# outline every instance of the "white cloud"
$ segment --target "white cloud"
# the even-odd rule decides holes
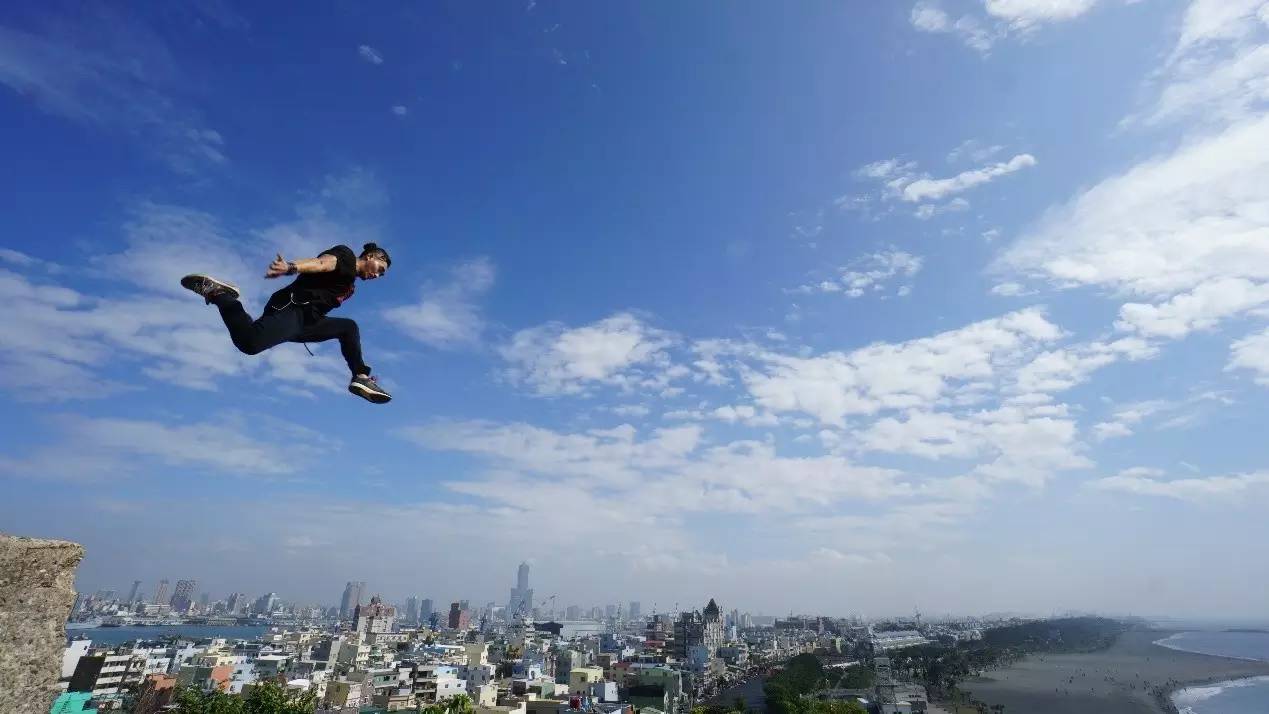
[[[393,113],[397,116],[403,117],[407,115],[409,111],[407,107],[403,105],[394,105],[391,109]]]
[[[985,54],[1003,34],[1000,30],[989,27],[978,19],[970,15],[964,15],[954,21],[935,3],[922,0],[914,5],[910,15],[910,21],[917,30],[929,33],[944,33],[956,35],[968,46]]]
[[[1205,123],[1224,123],[1255,117],[1269,99],[1269,83],[1265,79],[1269,68],[1269,5],[1261,0],[1194,0],[1187,8],[1178,42],[1170,58],[1156,79],[1163,84],[1153,107],[1141,116],[1130,116],[1124,121],[1129,124],[1140,120],[1150,125],[1190,118]]]
[[[1001,256],[996,267],[1016,270],[1063,287],[1090,285],[1141,296],[1166,298],[1213,280],[1239,278],[1259,284],[1269,279],[1269,204],[1261,187],[1269,183],[1269,121],[1267,116],[1234,125],[1216,134],[1191,141],[1172,153],[1149,160],[1088,189],[1064,206],[1053,211]]]
[[[846,415],[873,414],[883,409],[905,409],[931,404],[946,395],[953,384],[994,379],[1002,367],[1018,363],[1038,346],[1061,337],[1061,330],[1047,320],[1039,309],[1027,309],[929,337],[896,344],[879,343],[847,353],[829,352],[812,358],[767,352],[754,355],[759,365],[744,372],[744,381],[756,403],[773,412],[802,412],[828,424],[840,425]]]
[[[993,157],[1005,148],[1002,144],[988,145],[976,139],[968,139],[948,153],[946,158],[949,163],[956,163],[964,157],[976,163],[982,163]]]
[[[491,261],[484,256],[464,262],[452,269],[449,283],[425,288],[423,299],[418,303],[393,307],[384,311],[384,317],[413,339],[436,347],[453,348],[477,343],[484,329],[484,321],[475,301],[492,287],[495,279],[495,270]]]
[[[987,183],[997,178],[1037,164],[1035,158],[1029,154],[1018,154],[1006,162],[1000,162],[983,168],[966,171],[950,178],[941,179],[919,178],[903,186],[901,193],[903,200],[910,202],[916,202],[941,199],[954,194],[963,192],[973,187]]]
[[[994,295],[1008,297],[1013,297],[1030,295],[1035,293],[1035,291],[1029,291],[1022,285],[1016,282],[1003,282],[992,287],[990,293]]]
[[[957,197],[945,204],[923,204],[917,207],[913,215],[921,220],[927,220],[941,214],[952,212],[958,212],[968,210],[970,204],[963,198]]]
[[[1231,347],[1231,357],[1228,369],[1248,369],[1255,372],[1256,383],[1269,387],[1269,329],[1259,333],[1251,335],[1235,342]]]
[[[984,0],[985,9],[990,16],[1005,21],[1015,28],[1024,29],[1043,23],[1067,21],[1082,15],[1096,5],[1098,0]]]
[[[879,252],[864,256],[841,268],[839,278],[799,288],[800,292],[818,292],[841,293],[850,298],[857,298],[869,294],[882,292],[893,278],[910,278],[920,271],[923,264],[923,258],[902,251],[890,250]]]
[[[910,410],[900,416],[883,418],[852,434],[850,448],[857,450],[902,454],[928,459],[971,460],[977,464],[969,468],[977,483],[985,487],[981,479],[991,482],[1016,482],[1034,486],[1041,485],[1056,472],[1087,467],[1091,464],[1081,453],[1076,426],[1064,405],[1007,405],[996,409],[972,411],[961,415],[920,409]]]
[[[645,439],[630,425],[578,434],[567,434],[522,424],[501,424],[486,422],[450,422],[404,429],[402,436],[426,448],[464,452],[486,461],[492,470],[487,480],[446,484],[457,492],[515,504],[548,492],[552,507],[592,499],[618,505],[636,498],[660,504],[657,511],[663,514],[706,511],[745,513],[815,512],[846,500],[876,500],[906,496],[913,491],[894,470],[854,465],[838,456],[781,458],[770,444],[742,440],[718,446],[704,446],[699,425],[654,430]]]
[[[930,2],[918,2],[911,10],[910,21],[917,29],[927,32],[943,32],[948,31],[952,23],[950,17],[942,9]]]
[[[645,417],[652,411],[648,406],[640,404],[629,404],[627,405],[620,405],[616,406],[611,409],[612,413],[621,416],[640,418]]]
[[[1116,327],[1151,337],[1180,338],[1195,330],[1207,329],[1216,325],[1221,319],[1240,314],[1269,302],[1269,282],[1257,284],[1242,278],[1221,278],[1201,283],[1190,292],[1177,295],[1161,304],[1128,303],[1121,306]]]
[[[839,207],[856,209],[861,207],[865,215],[880,218],[885,212],[874,215],[870,207],[874,201],[919,203],[912,215],[921,220],[927,220],[941,214],[966,210],[971,206],[967,200],[955,195],[992,181],[997,178],[1033,165],[1037,162],[1031,154],[1018,154],[1009,160],[966,171],[949,178],[937,179],[924,172],[919,172],[915,162],[894,158],[872,162],[856,169],[853,174],[857,179],[874,182],[878,187],[878,194],[850,195],[844,196],[834,201]],[[984,159],[997,152],[1001,147],[994,146],[984,149],[974,140],[953,149],[948,158],[952,160],[964,154]]]
[[[6,248],[0,248],[0,260],[22,268],[29,267],[36,264],[36,259],[22,252]]]
[[[372,64],[377,65],[383,64],[384,59],[378,50],[368,45],[363,44],[358,47],[358,53],[364,60]]]
[[[1116,475],[1095,480],[1088,483],[1088,487],[1095,490],[1164,497],[1188,501],[1203,501],[1217,499],[1227,500],[1246,496],[1248,492],[1269,485],[1269,472],[1260,471],[1234,475],[1193,478],[1163,479],[1163,472],[1156,469],[1138,467],[1125,470]]]
[[[229,233],[214,216],[205,212],[181,206],[143,202],[132,207],[123,228],[124,247],[118,252],[99,256],[93,259],[97,266],[108,273],[160,294],[188,297],[189,293],[178,282],[182,276],[194,272],[210,274],[237,285],[248,298],[263,296],[263,283],[258,279],[272,256],[265,247],[258,248],[256,261],[250,264],[242,254],[242,238]]]
[[[860,178],[878,180],[889,179],[906,175],[913,171],[917,166],[916,162],[902,160],[897,158],[874,161],[855,170],[855,175]]]
[[[189,422],[118,418],[58,417],[59,442],[35,449],[22,458],[0,458],[0,472],[24,478],[64,480],[98,480],[136,473],[151,465],[195,478],[205,473],[238,477],[274,477],[297,473],[317,460],[333,446],[325,436],[260,415],[250,418],[236,414],[224,414],[207,421]]]
[[[1157,352],[1154,346],[1140,338],[1128,337],[1110,341],[1093,341],[1074,344],[1043,352],[1019,369],[1013,377],[1009,390],[1026,401],[1026,396],[1045,395],[1066,390],[1087,380],[1092,372],[1122,360],[1143,360],[1156,356]]]
[[[968,46],[985,54],[990,50],[994,43],[1013,34],[1024,37],[1043,24],[1069,21],[1084,14],[1097,4],[1098,0],[984,0],[985,17],[969,14],[963,15],[955,21],[935,3],[928,0],[921,0],[914,5],[909,18],[913,27],[922,32],[953,34]]]
[[[672,334],[649,326],[633,314],[619,313],[586,326],[570,328],[556,322],[518,331],[500,352],[509,365],[506,374],[514,382],[528,385],[541,395],[578,394],[595,385],[607,385],[629,390],[666,386],[667,374],[672,367],[667,349],[678,340]]]

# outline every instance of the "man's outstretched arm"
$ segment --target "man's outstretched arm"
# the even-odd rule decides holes
[[[270,278],[301,273],[315,273],[332,272],[337,268],[337,260],[334,255],[324,254],[314,258],[286,262],[280,252],[269,266],[265,277]]]

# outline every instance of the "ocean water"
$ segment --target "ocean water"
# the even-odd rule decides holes
[[[1180,690],[1172,698],[1181,714],[1269,714],[1269,677],[1257,677]],[[1156,643],[1174,649],[1198,653],[1244,659],[1269,661],[1269,633],[1255,632],[1209,632],[1184,632],[1161,640]]]
[[[116,627],[105,628],[101,627],[68,631],[68,639],[91,639],[94,645],[115,645],[134,640],[159,640],[171,637],[183,637],[193,639],[222,638],[231,639],[253,639],[268,631],[268,626],[239,626],[176,625],[170,626]]]

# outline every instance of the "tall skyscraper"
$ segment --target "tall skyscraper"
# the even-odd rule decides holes
[[[178,580],[176,586],[175,591],[170,601],[173,612],[184,613],[188,611],[193,601],[192,598],[193,592],[196,586],[196,581],[192,580]]]
[[[459,602],[453,602],[451,606],[448,619],[448,624],[451,629],[464,630],[469,627],[469,611]]]
[[[628,619],[632,621],[639,619],[641,615],[641,603],[638,601],[630,601],[628,607]]]
[[[227,600],[226,609],[230,614],[240,614],[247,604],[247,595],[244,593],[238,593],[236,592],[231,594]]]
[[[272,613],[279,603],[279,599],[276,593],[270,592],[261,596],[255,601],[253,609],[255,614],[266,615]]]
[[[130,605],[136,603],[140,592],[140,588],[142,581],[136,579],[131,586],[127,602]]]
[[[529,575],[530,567],[527,562],[523,562],[518,566],[516,586],[511,589],[507,613],[507,618],[513,618],[520,614],[529,614],[533,609],[533,591],[529,586]]]
[[[165,604],[167,601],[169,582],[166,578],[159,581],[154,598],[154,604]]]
[[[405,614],[405,621],[412,624],[419,624],[419,600],[418,596],[412,595],[406,599]]]
[[[565,611],[565,620],[576,620],[580,619],[581,613],[581,608],[576,605],[569,605]]]
[[[346,586],[345,590],[342,597],[340,609],[340,618],[344,620],[351,619],[354,615],[355,609],[360,605],[366,585],[365,581],[349,581]]]
[[[429,598],[425,598],[421,600],[419,607],[419,624],[428,624],[430,621],[434,613],[434,608],[433,601]]]

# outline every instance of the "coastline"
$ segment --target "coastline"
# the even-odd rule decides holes
[[[1269,662],[1195,653],[1155,643],[1180,630],[1138,630],[1124,633],[1106,650],[1094,653],[1034,655],[1008,668],[989,672],[983,677],[965,682],[962,687],[987,704],[1004,704],[1007,711],[1024,711],[1030,714],[1059,714],[1076,710],[1084,714],[1180,714],[1171,697],[1180,690],[1269,675]]]

